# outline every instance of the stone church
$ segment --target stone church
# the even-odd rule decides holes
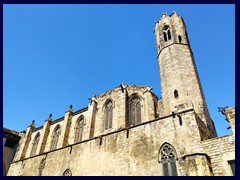
[[[174,12],[170,15],[163,14],[159,21],[156,21],[154,31],[156,39],[156,45],[162,98],[158,98],[149,86],[138,86],[126,84],[122,84],[108,91],[90,98],[88,106],[74,112],[71,105],[63,117],[53,120],[50,114],[41,127],[35,127],[34,120],[22,135],[15,156],[7,174],[9,176],[79,176],[83,175],[110,176],[116,175],[123,176],[228,176],[235,175],[235,108],[227,108],[222,110],[230,124],[233,133],[222,137],[218,137],[216,131],[214,123],[209,114],[188,37],[185,24],[181,16]]]

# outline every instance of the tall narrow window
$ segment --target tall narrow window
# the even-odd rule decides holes
[[[32,148],[30,156],[34,156],[36,153],[37,148],[40,137],[40,133],[37,133],[37,134],[34,139]]]
[[[129,106],[129,126],[141,123],[141,101],[139,97],[135,96],[134,95],[131,99],[130,97]]]
[[[51,146],[50,150],[53,150],[57,148],[57,145],[58,141],[61,131],[59,124],[55,129],[53,133]]]
[[[180,35],[178,37],[179,43],[181,43],[182,39]]]
[[[179,95],[177,90],[174,90],[174,97],[177,98],[178,98]]]
[[[77,122],[76,125],[75,141],[75,143],[83,141],[82,140],[83,133],[84,123],[84,118],[82,115]]]
[[[161,159],[163,171],[164,176],[177,176],[178,174],[177,175],[176,161],[174,152],[173,147],[169,144],[165,143],[167,144],[164,144],[160,150],[160,155],[159,153]]]
[[[112,124],[113,110],[113,105],[112,101],[108,101],[106,104],[105,109],[105,130],[112,128]]]
[[[163,32],[164,40],[165,42],[169,40],[171,40],[171,34],[170,29],[168,25],[165,25],[163,28]]]

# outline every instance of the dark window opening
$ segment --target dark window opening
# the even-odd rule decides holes
[[[172,39],[171,38],[171,34],[169,28],[167,32],[168,34],[168,40]]]
[[[164,34],[164,40],[166,43],[167,39],[167,35],[166,32],[162,33]]]
[[[171,40],[171,34],[170,29],[168,25],[165,25],[163,28],[163,32],[164,40],[165,42],[169,40]]]
[[[178,91],[176,89],[174,92],[174,97],[177,98],[179,97]]]
[[[179,123],[181,127],[182,125],[182,119],[180,115],[178,115],[179,119]]]
[[[179,43],[181,43],[182,39],[180,35],[178,37]]]

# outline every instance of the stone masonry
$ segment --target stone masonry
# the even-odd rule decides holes
[[[64,116],[54,120],[49,116],[41,127],[35,127],[34,122],[29,126],[21,139],[16,153],[7,175],[12,176],[79,176],[83,175],[92,176],[104,175],[111,176],[139,176],[220,176],[233,175],[233,165],[235,165],[235,108],[226,109],[226,116],[234,133],[223,137],[218,137],[212,120],[209,114],[188,37],[184,20],[175,12],[170,15],[163,14],[160,20],[155,23],[155,31],[158,65],[161,82],[162,98],[160,99],[153,93],[151,87],[122,84],[102,94],[90,97],[88,106],[75,112],[72,106],[66,111]]]

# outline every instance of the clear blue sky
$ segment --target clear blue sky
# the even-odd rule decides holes
[[[188,34],[210,114],[215,123],[219,137],[232,132],[226,129],[229,125],[222,114],[218,111],[217,107],[230,106],[235,106],[235,5],[22,5],[9,5],[4,5],[3,14],[3,96],[3,126],[17,131],[25,130],[33,119],[37,127],[41,126],[52,112],[54,119],[61,118],[72,103],[74,111],[88,106],[88,98],[116,87],[121,83],[152,86],[157,97],[161,97],[154,32],[153,34],[155,21],[159,19],[164,11],[171,14],[174,10],[183,17],[187,27]]]

